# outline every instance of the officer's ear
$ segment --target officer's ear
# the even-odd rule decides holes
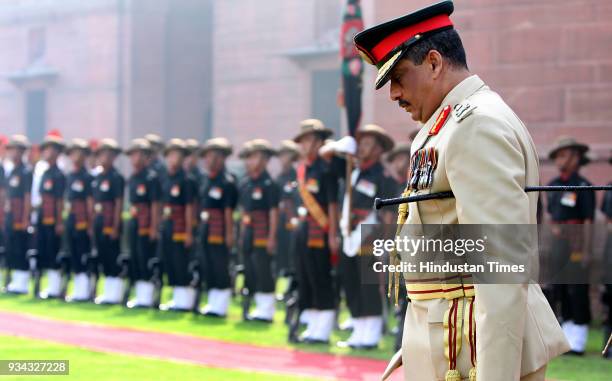
[[[441,54],[436,50],[431,49],[427,54],[425,58],[425,62],[432,75],[432,79],[437,79],[440,75],[442,70],[443,62],[443,58]]]

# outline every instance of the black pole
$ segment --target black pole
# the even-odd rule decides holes
[[[455,197],[452,191],[446,191],[444,192],[432,193],[412,196],[384,199],[376,198],[374,202],[375,209],[381,209],[382,207],[414,202],[423,201],[434,199],[442,199]],[[607,191],[612,190],[612,185],[598,186],[593,186],[587,185],[585,186],[530,186],[525,188],[525,192],[544,192],[567,191]]]

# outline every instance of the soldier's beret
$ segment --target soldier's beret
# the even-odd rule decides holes
[[[103,151],[106,150],[110,151],[116,154],[120,154],[121,153],[121,149],[118,144],[117,141],[111,138],[103,138],[105,139],[101,139],[95,149],[93,150],[94,154],[98,154]]]
[[[19,148],[25,150],[29,148],[30,148],[31,144],[28,139],[25,135],[17,134],[16,135],[12,135],[9,139],[7,144],[6,145],[7,148]]]
[[[73,138],[68,145],[66,149],[66,153],[69,154],[74,150],[79,150],[83,151],[87,156],[91,153],[91,149],[89,144],[86,140],[79,138]]]
[[[153,152],[153,148],[148,140],[141,138],[136,138],[131,141],[129,147],[125,150],[125,154],[128,155],[132,154],[132,153],[137,151],[141,151],[147,154]]]
[[[214,150],[219,151],[226,156],[232,155],[233,150],[232,146],[228,139],[221,137],[216,137],[218,138],[213,138],[206,141],[200,151],[200,155],[204,155],[208,152]]]
[[[41,151],[48,146],[55,146],[59,151],[63,151],[66,145],[64,140],[61,135],[61,133],[55,129],[48,132],[48,133],[44,138],[40,146]]]
[[[276,150],[272,146],[270,142],[264,139],[254,139],[244,143],[243,147],[239,153],[239,158],[243,159],[256,152],[263,152],[269,156],[273,156],[277,154]]]
[[[280,154],[283,153],[287,153],[291,154],[294,159],[294,160],[299,156],[300,152],[299,146],[293,141],[291,140],[282,140],[280,146],[277,151],[279,155]]]
[[[381,127],[377,125],[373,124],[368,124],[358,129],[355,136],[358,142],[363,136],[369,135],[374,136],[380,143],[385,153],[390,150],[394,147],[394,142],[390,135]]]
[[[577,140],[571,137],[567,136],[559,136],[555,141],[551,150],[550,150],[548,155],[549,159],[554,159],[559,151],[563,149],[570,148],[574,149],[579,152],[581,156],[580,165],[584,165],[588,164],[591,160],[586,154],[590,147],[586,144],[578,142]]]
[[[330,129],[324,126],[323,122],[317,119],[307,119],[300,122],[300,130],[298,134],[292,140],[297,143],[305,136],[309,134],[317,134],[324,139],[328,138],[333,135],[333,131]]]
[[[355,45],[359,53],[366,62],[377,67],[378,72],[375,84],[377,90],[386,84],[390,72],[403,56],[409,47],[421,40],[441,31],[453,28],[453,24],[449,16],[453,13],[454,6],[452,1],[446,0],[435,4],[406,15],[369,28],[357,34],[354,38]]]
[[[387,153],[386,160],[389,161],[393,161],[397,156],[401,154],[405,154],[410,155],[411,149],[411,144],[406,142],[402,142],[395,145],[395,146],[392,150]]]
[[[186,145],[184,140],[176,138],[174,138],[169,140],[165,147],[163,152],[165,156],[166,155],[172,151],[178,151],[185,155],[189,154],[189,152]]]

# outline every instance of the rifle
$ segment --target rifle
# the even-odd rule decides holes
[[[193,276],[190,284],[195,290],[194,304],[192,310],[194,314],[200,314],[200,302],[202,291],[202,277],[203,271],[201,258],[205,258],[207,250],[208,236],[208,222],[203,222],[195,229],[197,233],[196,233],[193,245],[196,246],[191,250],[195,255],[189,265],[189,270]]]
[[[435,199],[439,199],[454,198],[454,195],[452,191],[446,191],[434,193],[411,196],[400,197],[385,199],[376,198],[374,203],[375,209],[380,209],[383,207],[402,204]],[[588,186],[529,186],[524,189],[525,192],[547,192],[570,191],[605,191],[612,190],[612,185],[598,186],[586,185]]]
[[[99,275],[99,271],[98,260],[99,257],[97,235],[96,233],[95,218],[93,224],[92,228],[91,245],[91,250],[89,254],[86,258],[89,275],[89,284],[90,290],[88,299],[93,302],[95,299],[97,292],[97,287]]]
[[[37,236],[38,232],[34,224],[30,224],[26,230],[27,233],[28,249],[26,252],[26,257],[28,260],[30,273],[34,283],[33,290],[33,297],[38,298],[40,297],[40,288],[42,272],[41,272],[38,259]]]
[[[286,321],[289,325],[288,336],[288,342],[295,343],[299,342],[298,332],[300,325],[300,316],[303,311],[301,307],[300,307],[298,287],[295,287],[286,304]],[[299,224],[295,232],[295,240],[294,238],[295,248],[294,253],[296,260],[296,264],[299,263],[299,258],[306,254],[302,251],[305,251],[307,244],[308,227],[307,223],[304,221]]]

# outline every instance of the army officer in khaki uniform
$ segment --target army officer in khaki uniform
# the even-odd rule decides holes
[[[398,223],[405,224],[536,224],[537,193],[524,193],[524,187],[539,185],[537,153],[527,129],[510,108],[477,76],[469,73],[461,41],[449,16],[453,10],[452,1],[445,1],[366,30],[355,37],[355,44],[365,60],[378,67],[377,90],[390,81],[390,98],[422,125],[411,147],[412,160],[406,193],[412,195],[452,190],[456,198],[431,200],[401,205]],[[481,381],[544,380],[546,365],[554,357],[569,350],[564,335],[538,284],[484,284],[468,285],[459,280],[453,287],[443,284],[406,283],[411,301],[406,314],[401,355],[395,355],[384,376],[402,363],[406,380],[416,381],[477,379]],[[444,322],[444,315],[457,316],[460,310],[464,318]]]

